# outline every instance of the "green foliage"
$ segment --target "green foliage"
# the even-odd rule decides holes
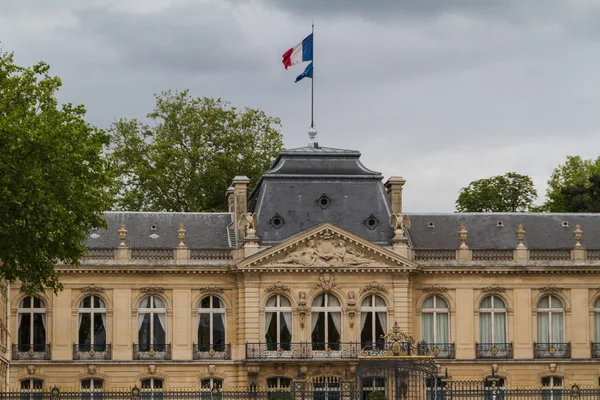
[[[48,287],[56,292],[62,288],[53,265],[59,260],[69,266],[76,266],[86,250],[84,242],[91,227],[104,227],[102,212],[111,203],[107,188],[111,181],[106,171],[106,162],[102,156],[102,148],[110,143],[108,135],[84,122],[85,110],[83,106],[59,105],[55,96],[61,85],[60,79],[49,75],[49,66],[42,62],[28,68],[15,65],[13,54],[1,53],[0,58],[0,265],[0,276],[11,281],[20,280],[24,291],[34,294]]]
[[[504,175],[479,180],[471,182],[467,187],[461,189],[456,204],[457,212],[522,212],[531,210],[533,201],[537,198],[537,192],[530,177],[511,172]]]
[[[600,174],[593,174],[588,180],[588,185],[579,184],[567,187],[561,189],[562,199],[564,206],[564,211],[577,213],[581,212],[598,213],[600,212]]]
[[[544,210],[551,212],[569,212],[573,205],[567,206],[563,191],[564,189],[580,187],[586,190],[591,184],[590,178],[594,175],[600,175],[600,156],[595,160],[584,160],[579,156],[568,156],[566,162],[558,166],[553,172],[548,182],[547,196],[548,200],[544,205]]]
[[[195,212],[206,211],[227,211],[225,192],[235,175],[247,175],[254,185],[282,148],[282,137],[277,127],[281,126],[279,119],[267,116],[263,111],[247,108],[242,111],[219,99],[189,97],[188,91],[173,93],[169,91],[156,96],[155,110],[147,116],[156,122],[151,126],[134,119],[130,120],[122,119],[112,125],[113,149],[111,160],[116,172],[119,189],[115,203],[116,208],[126,210]]]
[[[388,399],[383,391],[371,391],[367,396],[367,400],[388,400]]]

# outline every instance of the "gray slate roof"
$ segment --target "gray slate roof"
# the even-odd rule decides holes
[[[573,249],[575,242],[573,231],[578,223],[583,233],[582,246],[591,249],[600,249],[600,214],[550,213],[458,213],[454,214],[409,214],[411,225],[409,232],[409,238],[415,249],[456,249],[461,245],[458,235],[461,225],[465,225],[468,232],[467,244],[470,249],[514,249],[517,245],[516,233],[519,224],[523,224],[526,235],[524,243],[529,249]],[[562,222],[567,222],[569,226],[563,226]],[[498,222],[502,222],[503,226],[497,226]],[[429,223],[433,223],[434,227],[429,227]]]
[[[183,221],[186,232],[185,242],[188,247],[194,249],[223,249],[235,247],[235,243],[230,243],[230,236],[233,219],[232,213],[194,213],[150,212],[108,212],[104,214],[108,224],[108,229],[99,229],[93,230],[87,240],[87,248],[115,248],[119,247],[118,231],[122,222],[128,232],[127,237],[127,247],[141,249],[164,248],[174,249],[179,244],[177,231]]]
[[[270,245],[278,243],[305,230],[324,222],[329,222],[375,243],[387,244],[394,233],[388,225],[390,207],[382,182],[382,175],[363,166],[359,159],[360,155],[359,151],[327,148],[302,147],[281,152],[273,164],[273,168],[265,173],[250,196],[249,210],[258,213],[257,234],[261,237],[263,244]],[[330,205],[324,209],[316,201],[322,194],[330,198]],[[375,229],[368,229],[366,221],[372,214],[378,221]],[[277,215],[283,218],[284,224],[276,229],[270,222]]]

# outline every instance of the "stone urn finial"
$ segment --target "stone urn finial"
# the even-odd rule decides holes
[[[468,232],[465,226],[466,225],[462,225],[459,231],[459,238],[461,242],[460,249],[468,249],[468,247],[466,243],[468,235]]]
[[[127,247],[126,242],[128,232],[125,227],[124,223],[122,223],[119,230],[118,229],[118,233],[120,240],[120,247]]]
[[[577,224],[575,229],[574,232],[574,237],[576,242],[575,247],[582,247],[581,243],[580,243],[583,237],[583,232],[579,224]]]
[[[518,249],[522,249],[526,248],[524,244],[525,236],[526,231],[524,229],[522,224],[519,224],[519,225],[516,232],[516,237],[518,241],[519,242],[517,247]]]
[[[186,231],[183,222],[180,225],[179,229],[177,231],[179,243],[179,247],[184,247],[186,246],[184,242],[184,241],[186,237]]]

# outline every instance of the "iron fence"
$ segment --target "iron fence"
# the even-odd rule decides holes
[[[111,360],[111,344],[73,344],[73,360]]]
[[[288,388],[277,389],[253,388],[226,389],[212,388],[201,389],[159,390],[140,389],[136,387],[128,390],[104,390],[100,389],[76,391],[62,391],[56,387],[49,390],[25,390],[0,393],[0,400],[77,400],[81,399],[92,400],[160,400],[200,399],[211,400],[293,400],[297,399],[330,400],[364,400],[372,390],[361,391],[355,386],[313,384],[308,386],[303,390]],[[470,382],[454,381],[449,383],[444,381],[438,388],[429,387],[418,397],[402,397],[403,392],[399,390],[400,399],[449,400],[475,399],[494,400],[576,400],[588,400],[600,398],[600,388],[580,388],[577,384],[567,388],[509,388],[490,386],[490,382]]]

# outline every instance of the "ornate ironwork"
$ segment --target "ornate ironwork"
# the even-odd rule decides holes
[[[12,359],[15,360],[51,360],[51,344],[13,344]]]
[[[171,344],[154,344],[150,345],[146,344],[133,344],[133,360],[171,360]]]
[[[417,346],[419,356],[420,355],[429,355],[439,359],[455,359],[455,347],[454,343],[434,343],[420,342]]]
[[[231,359],[231,350],[230,352],[231,344],[193,344],[193,360],[208,359],[216,359],[227,360]]]
[[[89,344],[73,344],[73,360],[111,360],[111,344],[104,344],[100,345],[96,344],[93,345]]]
[[[341,343],[304,342],[294,343],[246,343],[246,359],[337,359],[341,358],[346,359],[357,359],[360,351],[360,343],[353,342]]]
[[[570,343],[534,343],[534,358],[570,358]]]
[[[477,358],[482,359],[496,359],[501,358],[508,359],[512,358],[512,343],[476,343],[476,354]]]

